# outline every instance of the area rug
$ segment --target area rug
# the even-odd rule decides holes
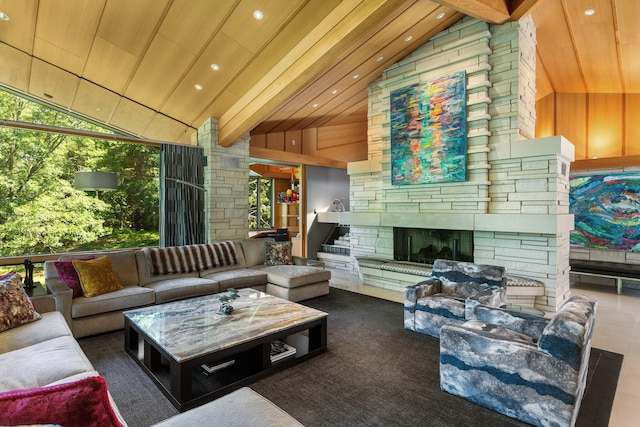
[[[305,301],[306,305],[328,312],[328,352],[253,383],[250,387],[272,401],[308,427],[334,426],[521,426],[525,424],[441,391],[439,385],[439,342],[435,338],[405,330],[403,326],[403,313],[401,304],[332,288],[329,295]],[[105,378],[118,407],[131,427],[147,426],[178,413],[155,385],[123,351],[124,334],[120,331],[78,340],[81,346],[95,367]],[[593,348],[590,363],[587,387],[577,425],[590,427],[607,426],[622,362],[622,355]]]

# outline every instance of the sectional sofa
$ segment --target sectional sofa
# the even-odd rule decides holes
[[[80,296],[74,297],[72,289],[63,282],[54,261],[47,261],[44,266],[45,284],[48,290],[55,298],[57,310],[61,312],[76,338],[121,329],[125,326],[122,312],[129,309],[225,291],[230,288],[250,287],[292,301],[300,301],[329,293],[330,271],[305,265],[289,264],[282,260],[274,260],[270,248],[279,243],[270,238],[220,242],[204,245],[195,245],[167,248],[152,248],[63,255],[59,261],[107,255],[121,288],[92,297]]]
[[[55,302],[52,296],[35,297],[31,307],[25,294],[19,295],[22,282],[18,282],[12,295],[24,298],[22,306],[30,312],[26,322],[0,332],[0,425],[32,425],[99,426],[103,427],[127,425],[110,394],[106,382],[93,367],[74,338],[68,325],[61,313],[55,310]],[[207,404],[160,422],[158,426],[169,427],[191,425],[206,425],[215,419],[218,426],[275,427],[300,427],[300,423],[274,404],[248,387],[244,387]]]

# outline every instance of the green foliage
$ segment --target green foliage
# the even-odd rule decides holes
[[[0,256],[59,252],[78,245],[94,241],[116,229],[147,230],[157,234],[158,226],[158,178],[158,147],[92,139],[83,137],[2,127],[0,131]],[[63,113],[0,91],[0,117],[15,120],[68,128],[82,129],[107,133],[104,129]],[[72,182],[76,171],[104,170],[118,173],[120,183],[117,191],[95,194],[73,189]]]
[[[273,225],[273,180],[260,178],[251,178],[249,181],[248,196],[249,194],[249,229],[271,228]]]

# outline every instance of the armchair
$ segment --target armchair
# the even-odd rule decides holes
[[[467,319],[467,315],[475,306],[480,304],[497,307],[506,303],[506,295],[507,273],[504,267],[438,259],[434,263],[430,278],[415,285],[405,288],[404,309],[404,328],[440,338],[440,327],[446,324],[463,324]]]
[[[506,415],[536,426],[574,426],[586,385],[587,373],[596,308],[596,302],[586,296],[572,295],[551,319],[497,308],[478,306],[472,312],[473,319],[461,325],[446,325],[442,327],[440,341],[440,383],[443,390]]]

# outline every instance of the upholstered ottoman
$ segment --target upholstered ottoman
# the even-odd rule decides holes
[[[299,265],[276,265],[259,268],[267,274],[267,280],[266,293],[295,302],[329,294],[329,281],[331,277],[330,271],[315,267]]]
[[[303,425],[273,403],[248,387],[244,387],[206,404],[170,418],[155,425],[155,427],[170,427],[199,426],[214,425],[218,427],[299,427]]]

